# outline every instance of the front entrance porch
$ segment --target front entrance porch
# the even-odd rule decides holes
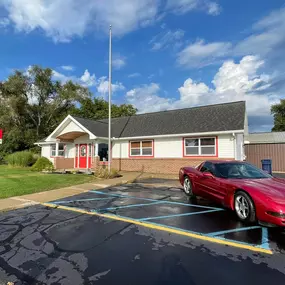
[[[70,116],[68,116],[54,132],[47,138],[45,142],[41,144],[42,148],[42,155],[46,157],[53,162],[55,169],[93,169],[101,164],[105,164],[108,159],[108,150],[107,139],[97,137],[87,129]]]
[[[108,144],[101,139],[90,139],[87,134],[82,135],[71,140],[71,136],[69,133],[69,141],[61,137],[57,137],[56,140],[54,163],[56,169],[72,169],[70,168],[79,169],[93,169],[97,166],[106,164],[108,160]],[[60,150],[63,149],[63,151]]]

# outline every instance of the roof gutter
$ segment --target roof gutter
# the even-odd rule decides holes
[[[190,136],[188,137],[195,136],[203,136],[214,135],[231,134],[240,133],[244,133],[244,130],[230,130],[228,131],[223,131],[209,132],[191,133],[176,134],[162,135],[143,136],[131,137],[116,138],[112,138],[112,140],[121,140],[138,139],[142,139],[146,138],[147,139],[157,138],[161,138],[180,137],[185,137]]]

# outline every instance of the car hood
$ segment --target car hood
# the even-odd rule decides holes
[[[234,179],[234,184],[242,189],[248,189],[257,190],[262,193],[263,193],[276,202],[280,203],[285,204],[285,179],[280,178],[276,178],[272,177],[274,178],[254,179]]]

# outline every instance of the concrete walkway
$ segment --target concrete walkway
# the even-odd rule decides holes
[[[20,196],[13,197],[4,199],[0,199],[0,211],[5,211],[28,206],[35,205],[40,203],[47,202],[78,194],[89,191],[89,190],[108,187],[121,184],[131,183],[137,179],[151,177],[151,175],[144,174],[137,172],[121,172],[122,177],[111,179],[102,179],[94,181],[94,183],[88,183],[77,185],[67,187],[53,190]]]

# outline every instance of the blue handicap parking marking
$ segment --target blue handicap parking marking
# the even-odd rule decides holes
[[[84,199],[56,201],[52,203],[57,205],[81,202],[98,202],[106,200],[111,200],[115,198],[120,198],[126,201],[125,205],[112,206],[101,209],[95,209],[96,203],[93,208],[87,210],[95,213],[102,213],[106,211],[118,210],[118,213],[112,213],[109,215],[146,223],[167,228],[208,237],[212,237],[229,242],[232,242],[256,247],[258,248],[270,250],[268,235],[268,229],[260,226],[251,226],[231,229],[227,229],[219,231],[215,231],[208,233],[203,232],[198,229],[192,230],[191,227],[187,229],[180,225],[177,227],[173,224],[161,220],[174,218],[195,216],[200,217],[199,215],[207,214],[225,211],[225,209],[221,208],[193,204],[173,201],[152,199],[152,198],[134,196],[125,194],[102,192],[104,191],[91,190],[89,193],[99,194],[99,197]],[[261,229],[261,242],[259,245],[259,241],[250,243],[243,240],[232,239],[232,234],[244,231],[256,230]],[[172,206],[182,206],[193,207],[193,210],[187,210],[183,209],[175,211],[171,214],[170,210],[168,215],[167,207],[163,206]],[[145,206],[153,206],[157,204],[157,211],[161,211],[162,215],[154,216],[155,209],[148,210],[150,209]],[[124,199],[132,199],[133,204],[126,204],[130,201]],[[124,209],[128,209],[132,211],[125,213]],[[137,201],[141,201],[141,203],[134,203]],[[133,211],[138,207],[138,211]],[[161,207],[165,207],[163,211]],[[142,216],[143,213],[147,215]],[[150,214],[150,217],[146,214]],[[76,207],[78,209],[82,208]]]
[[[153,217],[150,217],[138,219],[140,221],[145,221],[155,219],[159,219],[170,218],[184,216],[197,215],[201,214],[214,212],[221,211],[224,209],[219,210],[215,210],[215,209],[213,210],[209,210],[197,212],[186,213],[178,214],[169,215]]]
[[[262,227],[262,247],[266,249],[270,249],[268,235],[268,228]]]
[[[215,236],[223,235],[228,233],[232,233],[242,231],[255,229],[259,229],[262,227],[258,226],[249,226],[251,227],[246,227],[238,228],[227,230],[215,232],[207,234],[207,235],[212,237]]]
[[[162,201],[160,200],[148,198],[145,198],[123,194],[108,193],[100,191],[95,190],[91,190],[90,192],[98,194],[113,196],[123,198],[130,198],[142,200],[151,201]],[[219,210],[223,210],[225,209],[215,207],[205,206],[187,203],[178,202],[163,200],[164,203],[176,205],[180,205],[184,206],[200,208],[211,209]]]

